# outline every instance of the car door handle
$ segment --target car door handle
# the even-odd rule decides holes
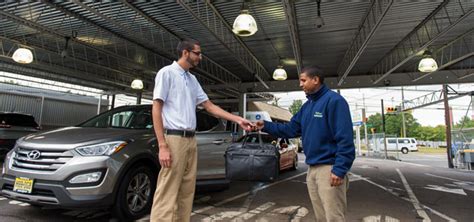
[[[216,145],[220,145],[224,143],[225,141],[221,139],[217,140],[214,140],[212,143]]]

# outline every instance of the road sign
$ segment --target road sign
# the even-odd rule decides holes
[[[364,123],[361,121],[356,121],[358,122],[353,122],[353,126],[360,126]]]

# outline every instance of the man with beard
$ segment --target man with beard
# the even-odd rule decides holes
[[[245,130],[251,130],[254,125],[249,121],[239,116],[234,115],[225,111],[210,101],[194,75],[190,73],[189,69],[196,67],[202,58],[201,50],[199,42],[193,39],[184,39],[178,44],[177,49],[180,58],[171,64],[160,69],[156,76],[153,97],[153,106],[152,110],[154,130],[159,144],[159,152],[158,156],[161,168],[157,181],[157,186],[154,197],[150,220],[154,222],[161,221],[169,222],[174,221],[185,222],[190,220],[194,195],[197,169],[197,144],[195,136],[196,122],[196,106],[200,105],[208,112],[214,116],[238,123]]]

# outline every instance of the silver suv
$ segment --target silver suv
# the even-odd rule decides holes
[[[29,135],[19,139],[12,150],[7,154],[0,179],[1,194],[12,199],[28,202],[34,205],[53,205],[63,208],[106,208],[111,207],[116,216],[124,220],[133,220],[141,217],[149,212],[156,184],[157,175],[160,169],[159,163],[157,159],[157,142],[152,128],[151,105],[141,105],[119,107],[99,115],[77,126],[63,128],[46,132]],[[224,121],[211,116],[204,112],[198,110],[197,115],[198,126],[197,130],[198,152],[198,185],[215,185],[226,184],[223,153],[232,140],[231,125]]]

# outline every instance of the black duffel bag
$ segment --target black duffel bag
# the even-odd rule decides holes
[[[260,133],[258,133],[258,143],[247,143],[245,138],[241,144],[235,143],[228,147],[225,153],[226,178],[230,180],[251,181],[272,181],[276,180],[279,174],[279,163],[280,155],[277,146],[270,144],[264,144]]]

